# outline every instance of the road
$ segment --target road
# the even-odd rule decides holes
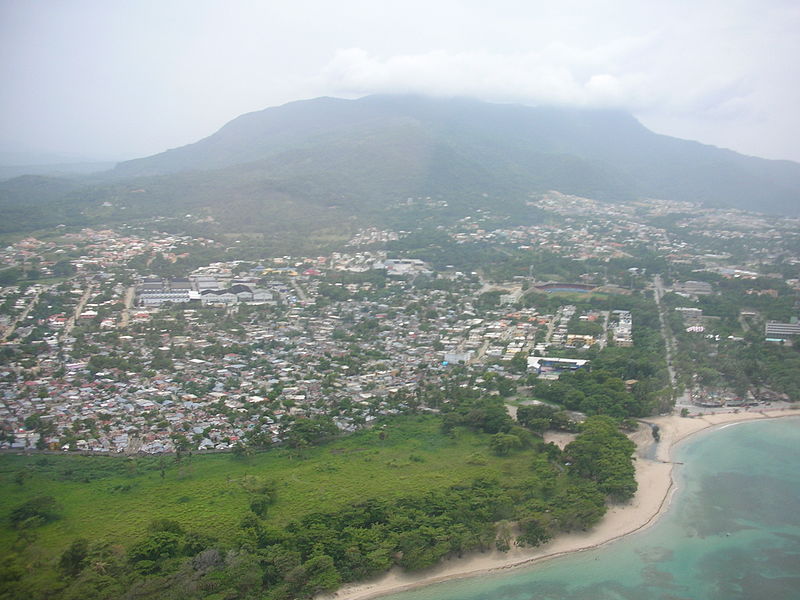
[[[70,333],[74,327],[77,320],[80,316],[94,289],[92,285],[88,285],[80,299],[73,314],[66,323],[61,338],[64,339],[69,336]]]
[[[676,376],[673,364],[673,358],[675,350],[675,342],[671,332],[667,326],[666,317],[666,310],[662,303],[662,298],[664,294],[663,283],[659,274],[656,274],[653,279],[654,291],[654,296],[657,304],[662,335],[665,341],[667,365],[671,385],[675,390],[677,386]],[[685,392],[674,400],[676,408],[693,406],[687,392]]]
[[[9,325],[2,337],[2,341],[6,341],[14,332],[17,326],[25,320],[34,306],[38,301],[41,292],[36,292],[36,293],[22,313],[13,321]]]
[[[124,309],[123,309],[120,321],[120,328],[124,328],[128,325],[130,318],[130,314],[135,294],[135,286],[130,286],[126,291],[124,299]]]
[[[561,310],[559,307],[553,315],[548,324],[544,342],[546,346],[550,344],[554,329],[556,325],[560,320],[561,314]]]
[[[603,328],[603,332],[598,340],[598,345],[601,350],[606,347],[608,339],[608,328],[610,316],[610,311],[601,311],[604,317]]]
[[[297,294],[299,298],[304,305],[308,303],[308,298],[303,288],[297,282],[295,278],[291,278],[291,283]]]

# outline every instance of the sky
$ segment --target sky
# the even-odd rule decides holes
[[[240,114],[307,98],[326,96],[354,98],[374,93],[418,93],[445,96],[469,96],[488,101],[626,109],[653,131],[768,158],[800,161],[800,3],[796,0],[654,1],[425,0],[0,0],[0,152],[55,154],[73,159],[114,160],[150,155],[206,137]]]

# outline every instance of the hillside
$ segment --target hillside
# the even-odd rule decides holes
[[[463,99],[435,99],[411,96],[371,96],[356,100],[325,98],[296,102],[240,116],[210,136],[195,143],[149,157],[124,162],[104,174],[66,180],[31,176],[0,183],[0,211],[16,210],[19,218],[2,226],[5,232],[49,225],[58,216],[63,221],[64,206],[72,207],[71,220],[120,219],[191,212],[213,217],[226,231],[308,231],[323,227],[346,227],[349,222],[380,223],[397,217],[390,210],[409,197],[437,197],[448,202],[450,209],[436,218],[457,217],[479,205],[501,214],[518,214],[530,194],[552,189],[603,200],[631,200],[644,197],[678,200],[778,214],[800,214],[800,164],[747,157],[734,152],[652,133],[626,112],[503,105]],[[105,201],[114,205],[110,210],[97,210]]]

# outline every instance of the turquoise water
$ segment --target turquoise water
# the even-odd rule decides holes
[[[653,527],[604,547],[506,573],[443,583],[384,598],[388,600],[725,600],[737,599],[774,600],[800,599],[800,418],[732,424],[714,432],[698,434],[679,447],[675,459],[687,463],[676,471],[679,488],[667,513]]]

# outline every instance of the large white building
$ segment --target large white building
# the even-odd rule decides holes
[[[421,260],[417,259],[388,259],[380,263],[375,263],[375,268],[386,268],[388,276],[389,275],[427,274],[434,272]]]
[[[629,347],[633,346],[632,331],[632,317],[630,311],[618,310],[614,310],[613,313],[619,319],[612,324],[613,342],[620,347]]]
[[[800,322],[793,318],[793,322],[785,323],[774,321],[768,321],[765,326],[765,337],[769,339],[780,340],[786,339],[788,337],[800,335]]]

